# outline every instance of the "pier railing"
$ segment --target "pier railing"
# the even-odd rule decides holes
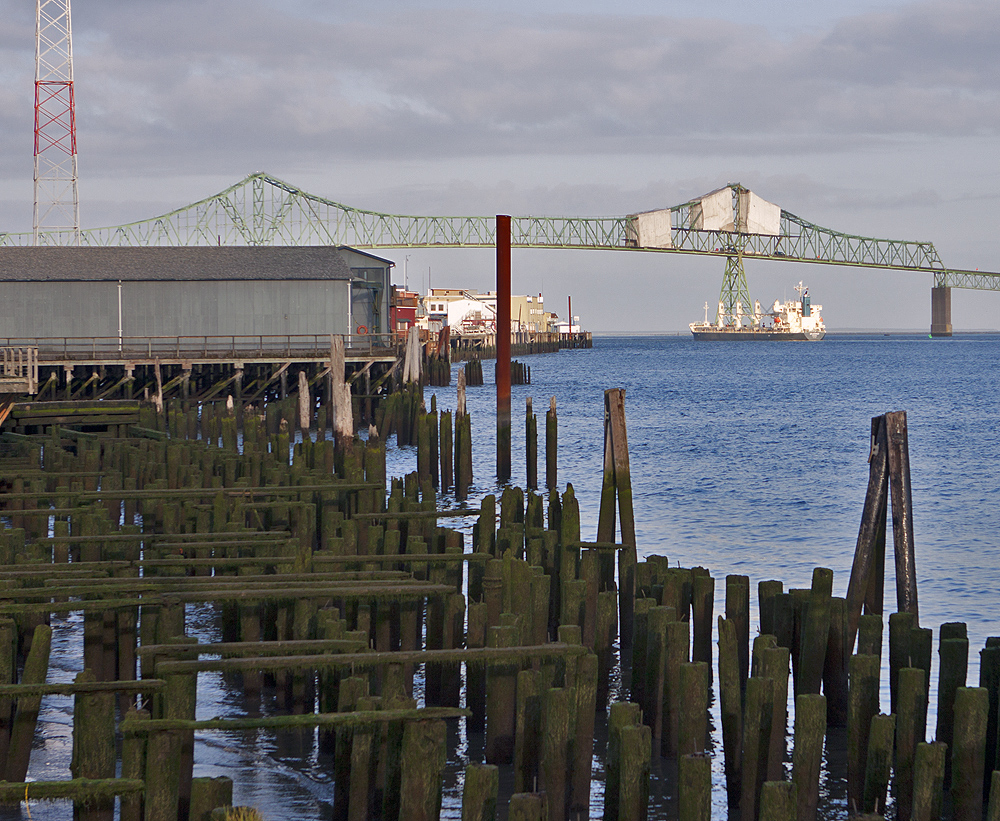
[[[12,381],[17,383],[16,389],[10,392],[36,394],[38,387],[38,348],[26,345],[0,347],[0,355],[2,355],[2,370],[0,374],[4,381]]]
[[[38,362],[67,361],[110,362],[161,359],[194,359],[211,360],[281,358],[320,358],[329,356],[332,334],[285,334],[284,335],[150,336],[134,337],[130,336],[48,337],[26,340],[9,338],[0,342],[4,351],[33,350],[36,385]],[[398,345],[392,334],[352,334],[343,335],[347,357],[390,357],[396,355]],[[6,374],[7,356],[5,352],[4,365]]]

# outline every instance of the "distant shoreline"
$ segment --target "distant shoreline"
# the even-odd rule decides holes
[[[925,337],[929,335],[929,330],[909,329],[842,329],[827,331],[827,337],[836,336],[844,337],[857,336],[914,336]],[[593,331],[593,338],[626,337],[691,337],[690,331],[643,331],[639,332],[619,331]],[[978,329],[976,330],[957,330],[953,332],[953,337],[968,336],[981,336],[1000,335],[1000,330],[992,329]]]

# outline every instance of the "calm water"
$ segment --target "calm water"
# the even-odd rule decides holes
[[[513,387],[514,483],[525,484],[523,415],[526,397],[533,396],[540,432],[550,396],[556,397],[559,417],[559,482],[572,482],[580,502],[584,539],[595,538],[601,479],[604,388],[624,387],[639,555],[659,553],[684,566],[706,565],[720,581],[728,573],[749,574],[753,592],[759,580],[777,578],[788,587],[808,586],[814,566],[835,570],[834,594],[844,596],[865,494],[870,417],[892,410],[907,410],[921,624],[936,628],[943,621],[967,621],[970,640],[969,683],[978,685],[978,654],[987,636],[1000,634],[1000,586],[997,581],[1000,511],[998,411],[1000,336],[974,336],[953,338],[833,336],[820,343],[696,343],[685,337],[598,338],[593,349],[528,357],[533,385]],[[196,775],[232,775],[236,802],[258,805],[268,818],[320,819],[330,817],[330,766],[303,739],[253,733],[198,735]],[[467,391],[473,422],[475,499],[495,491],[495,388],[490,384]],[[70,705],[67,699],[46,699],[44,732],[31,766],[34,779],[68,777]],[[445,817],[460,818],[461,768],[466,760],[481,760],[481,739],[455,734],[445,798]],[[199,718],[242,713],[241,696],[216,676],[201,676]],[[54,652],[51,680],[71,679],[81,660],[66,622],[56,630],[64,652]],[[824,776],[825,818],[846,818],[842,784]],[[415,469],[415,450],[389,447],[388,460],[394,476]],[[218,625],[208,611],[194,614],[196,632],[204,641],[219,640]],[[669,789],[653,793],[654,817],[670,818]],[[66,807],[32,805],[32,818],[65,818]],[[432,389],[440,410],[455,407],[453,387]],[[891,549],[886,574],[886,607],[894,606]],[[720,764],[717,760],[716,817],[724,817]],[[600,814],[600,782],[594,786],[595,810]],[[538,457],[544,477],[544,433]]]

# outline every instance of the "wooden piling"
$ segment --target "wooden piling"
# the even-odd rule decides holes
[[[621,773],[617,816],[618,821],[646,821],[648,815],[651,761],[651,734],[648,726],[639,724],[622,727],[620,731]]]
[[[947,745],[940,742],[934,743],[918,743],[914,763],[914,788],[911,821],[938,821],[942,818],[943,791]]]
[[[115,777],[116,754],[115,745],[115,696],[113,692],[79,693],[74,697],[73,750],[70,775],[75,779],[110,779]],[[80,821],[112,821],[114,814],[114,797],[102,797],[83,801],[74,801],[74,817]],[[76,675],[74,683],[84,684],[96,681],[96,677],[91,671],[85,670]]]
[[[708,664],[709,682],[712,682],[712,651],[711,647],[715,588],[715,580],[707,572],[700,573],[695,572],[692,579],[692,610],[693,632],[692,652],[691,657],[693,662],[704,662]]]
[[[986,821],[1000,821],[1000,771],[995,770],[991,774],[991,786],[990,786],[988,807],[986,817]]]
[[[792,779],[796,786],[797,821],[812,821],[816,817],[819,795],[819,784],[824,741],[827,723],[827,700],[825,696],[813,694],[803,694],[795,698],[795,716]]]
[[[743,745],[743,714],[740,685],[736,628],[732,621],[720,616],[718,620],[720,702],[728,805],[731,809],[739,807],[742,781],[741,756]]]
[[[709,695],[708,664],[704,662],[681,663],[679,673],[679,716],[677,755],[681,757],[701,753],[707,749],[708,737],[708,705]]]
[[[986,733],[989,708],[988,699],[989,694],[986,688],[959,687],[957,691],[954,706],[954,723],[953,746],[951,750],[952,772],[951,790],[954,821],[981,821],[984,807],[983,797]]]
[[[631,702],[614,702],[610,707],[608,722],[608,736],[605,763],[604,821],[618,821],[620,795],[622,786],[622,748],[621,731],[626,727],[642,724],[642,711],[639,704]]]
[[[548,797],[546,793],[530,793],[520,792],[511,796],[508,807],[508,821],[545,821],[549,818]]]
[[[556,405],[556,398],[551,396],[549,409],[546,414],[546,486],[551,492],[557,488],[557,443],[558,435]]]
[[[885,809],[889,778],[892,766],[895,729],[895,715],[878,714],[872,718],[869,735],[869,739],[862,804],[864,812],[876,812]]]
[[[749,577],[744,575],[727,575],[726,580],[726,619],[734,625],[737,642],[736,646],[738,665],[740,692],[744,694],[749,671]]]
[[[18,698],[10,736],[9,749],[6,761],[6,782],[23,782],[26,778],[41,700],[40,696],[25,695]],[[41,624],[36,627],[32,637],[31,646],[22,671],[21,684],[44,684],[47,675],[52,636],[52,630],[47,624]]]
[[[573,706],[573,691],[565,688],[551,688],[543,695],[543,723],[540,785],[548,797],[549,821],[562,821],[569,817],[570,781],[570,763],[573,759],[570,747],[573,739],[572,724]]]
[[[917,668],[903,667],[898,671],[894,779],[896,813],[898,821],[909,821],[912,811],[914,783],[914,767],[917,745],[923,741],[925,734],[925,718],[926,688],[923,671]]]
[[[681,754],[678,765],[678,821],[711,821],[711,756],[703,751],[696,754]]]
[[[437,821],[440,814],[442,795],[442,779],[446,758],[446,726],[443,720],[408,721],[404,729],[402,747],[401,795],[400,818],[409,821]]]
[[[759,816],[760,791],[767,777],[774,693],[774,682],[770,679],[751,677],[747,680],[745,720],[743,738],[744,742],[742,759],[740,811],[742,821],[756,821]]]
[[[878,714],[879,694],[879,657],[869,654],[852,656],[849,663],[850,693],[847,730],[848,740],[848,806],[855,811],[860,811],[863,805],[864,782],[867,765],[871,721]]]
[[[146,776],[147,735],[136,733],[125,733],[122,739],[121,766],[121,775],[122,779],[144,780]],[[144,794],[136,795],[122,796],[120,806],[120,821],[143,821]],[[150,713],[145,710],[130,709],[124,719],[131,723],[140,724],[150,719]],[[192,821],[204,821],[204,819],[192,819]]]
[[[471,763],[466,766],[462,802],[462,821],[496,821],[499,784],[499,768],[493,765]]]
[[[958,636],[958,625],[946,624],[941,626],[939,649],[940,660],[939,671],[936,740],[945,744],[952,750],[955,726],[954,721],[954,708],[957,690],[966,686],[968,658],[968,638]],[[951,755],[945,761],[945,789],[951,785]],[[965,625],[961,624],[961,631],[964,635]]]
[[[486,764],[513,764],[516,709],[516,686],[517,666],[508,662],[495,662],[487,666],[487,687],[486,710],[487,714],[486,737]],[[519,628],[510,626],[490,626],[488,633],[488,643],[490,647],[516,647],[520,638]]]
[[[797,786],[794,782],[770,781],[762,784],[760,808],[760,817],[769,821],[796,821],[798,801],[797,796]]]
[[[774,647],[763,650],[761,654],[761,669],[759,675],[771,679],[774,683],[774,692],[770,742],[768,756],[767,781],[783,781],[783,763],[786,755],[787,711],[790,653],[787,648]]]
[[[542,699],[539,691],[540,685],[540,672],[524,670],[518,673],[517,680],[514,753],[514,792],[532,792],[537,782],[539,761],[538,754],[541,744]]]
[[[801,633],[800,659],[795,681],[795,694],[819,694],[822,681],[830,628],[833,571],[827,568],[817,568],[813,570],[812,584],[803,627]]]

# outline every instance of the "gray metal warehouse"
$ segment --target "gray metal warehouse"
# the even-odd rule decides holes
[[[322,334],[388,333],[391,261],[347,247],[268,247],[10,247],[0,249],[0,338],[24,340],[45,338],[299,335]]]

